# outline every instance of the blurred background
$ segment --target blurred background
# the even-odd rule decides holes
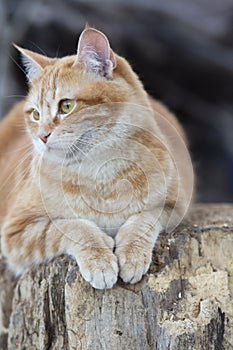
[[[14,42],[19,45],[50,56],[61,56],[75,53],[78,37],[86,22],[102,31],[109,37],[112,47],[117,53],[126,57],[140,77],[149,93],[166,104],[176,114],[187,132],[192,156],[197,177],[197,200],[204,202],[233,202],[233,52],[233,0],[227,0],[104,0],[65,0],[0,0],[0,116],[4,115],[14,103],[25,95],[27,88],[24,75],[20,68],[20,58],[10,43]]]

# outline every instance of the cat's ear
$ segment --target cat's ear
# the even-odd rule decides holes
[[[25,68],[26,74],[29,81],[30,82],[31,82],[42,72],[44,67],[53,63],[54,60],[45,56],[42,55],[26,49],[20,47],[14,44],[13,44],[16,49],[21,53],[22,57],[23,64]]]
[[[87,71],[91,71],[97,75],[107,79],[111,79],[113,70],[116,66],[116,59],[114,54],[110,47],[109,41],[105,35],[101,32],[93,28],[87,27],[81,34],[79,40],[77,54],[77,58],[75,64],[84,67]]]

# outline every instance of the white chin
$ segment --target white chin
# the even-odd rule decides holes
[[[46,151],[47,147],[46,146],[43,142],[39,140],[37,141],[33,140],[33,142],[35,149],[37,153],[42,154]]]

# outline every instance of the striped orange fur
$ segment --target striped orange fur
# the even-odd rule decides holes
[[[162,105],[148,97],[140,81],[126,60],[113,52],[105,35],[92,28],[86,28],[80,36],[77,54],[59,59],[51,59],[24,49],[20,48],[25,64],[30,86],[27,98],[13,108],[0,125],[0,160],[1,170],[0,211],[2,227],[1,240],[3,254],[7,257],[8,265],[17,273],[21,273],[26,267],[43,262],[63,253],[72,255],[76,259],[83,277],[94,287],[99,289],[110,288],[116,283],[118,275],[126,282],[137,283],[149,269],[156,239],[161,231],[175,228],[186,214],[192,197],[193,173],[184,133],[176,118]]]

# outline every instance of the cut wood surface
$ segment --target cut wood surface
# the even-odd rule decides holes
[[[117,349],[141,349],[178,350],[233,349],[233,205],[196,205],[185,222],[171,234],[161,234],[157,242],[153,262],[149,273],[137,285],[128,285],[119,281],[113,289],[104,291],[96,290],[83,280],[73,259],[66,257],[60,257],[47,264],[26,271],[15,284],[12,275],[5,267],[4,261],[0,256],[0,350],[26,349],[34,349],[80,349],[87,350],[104,349],[108,350]]]

